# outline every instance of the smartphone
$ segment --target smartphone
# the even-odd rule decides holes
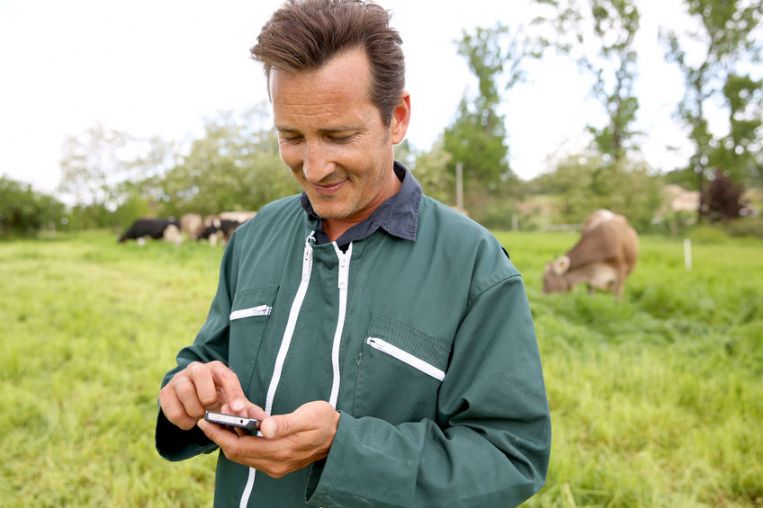
[[[255,419],[228,414],[205,411],[204,420],[221,425],[231,427],[236,427],[248,430],[251,433],[256,433],[259,429],[260,421]]]

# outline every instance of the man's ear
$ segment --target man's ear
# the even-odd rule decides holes
[[[410,120],[411,109],[410,102],[410,95],[407,91],[403,90],[399,101],[392,113],[392,117],[390,123],[390,132],[392,144],[396,145],[400,143],[404,140]]]

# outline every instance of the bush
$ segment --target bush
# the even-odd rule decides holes
[[[723,228],[730,236],[737,237],[749,236],[763,239],[763,217],[747,217],[726,222],[723,226]]]
[[[60,226],[61,220],[64,215],[64,205],[53,197],[33,191],[31,185],[16,181],[3,176],[0,179],[0,237],[18,235],[32,235],[43,229],[55,229]]]
[[[710,244],[723,243],[728,241],[728,235],[719,227],[708,225],[701,225],[693,228],[689,231],[688,237],[692,240],[699,243]]]

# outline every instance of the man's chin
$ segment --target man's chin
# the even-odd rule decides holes
[[[336,220],[345,218],[347,215],[346,211],[338,207],[326,206],[316,206],[313,203],[313,208],[316,214],[320,217],[325,220]]]

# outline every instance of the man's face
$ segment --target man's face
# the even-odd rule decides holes
[[[315,211],[330,224],[334,221],[349,225],[362,221],[399,189],[399,182],[393,172],[393,146],[403,140],[408,125],[409,111],[409,97],[405,92],[394,112],[389,126],[385,126],[379,111],[370,99],[371,79],[368,59],[364,49],[351,49],[338,54],[319,69],[295,73],[291,73],[273,68],[270,77],[270,88],[275,124],[278,131],[280,155],[306,193]]]

